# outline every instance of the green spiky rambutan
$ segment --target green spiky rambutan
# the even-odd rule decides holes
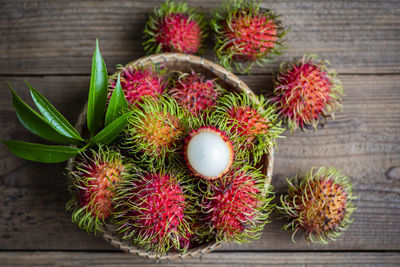
[[[277,207],[282,214],[291,221],[284,227],[285,231],[289,229],[294,230],[292,237],[293,242],[296,233],[300,230],[304,230],[307,241],[318,242],[325,244],[331,240],[335,240],[348,226],[353,220],[349,218],[355,209],[351,201],[357,198],[353,195],[352,186],[349,177],[345,176],[333,167],[326,169],[322,167],[315,172],[313,169],[309,172],[302,179],[297,178],[291,181],[288,181],[289,185],[288,194],[281,195],[281,205]]]
[[[155,98],[159,95],[163,94],[166,87],[166,83],[163,79],[161,73],[155,67],[151,68],[140,68],[133,66],[125,66],[127,67],[118,66],[120,77],[121,86],[123,90],[125,97],[129,104],[135,104],[141,102],[142,97],[147,96],[155,97]],[[110,98],[115,87],[117,82],[117,75],[112,76],[109,82],[109,98]]]
[[[69,170],[71,179],[69,189],[72,195],[72,199],[67,204],[67,211],[72,212],[72,221],[77,224],[83,229],[90,233],[95,233],[103,230],[102,228],[108,218],[109,219],[113,210],[113,204],[112,199],[115,195],[115,191],[119,184],[128,177],[133,165],[130,159],[124,157],[116,151],[106,148],[101,147],[97,150],[90,150],[89,153],[83,153],[75,162],[73,169]]]
[[[206,36],[206,25],[203,14],[188,6],[187,3],[182,2],[166,1],[159,8],[155,8],[153,14],[151,14],[144,30],[144,38],[145,40],[143,44],[145,51],[149,54],[165,52],[174,52],[192,54],[198,53]]]
[[[224,91],[221,86],[217,83],[215,79],[208,79],[203,75],[199,73],[192,72],[190,73],[184,73],[180,74],[178,78],[172,80],[170,85],[171,89],[168,90],[168,94],[169,94],[182,106],[188,109],[192,114],[196,115],[208,109],[215,107],[217,103],[217,99],[222,95]]]
[[[143,163],[157,163],[164,164],[166,159],[171,159],[177,156],[177,152],[183,144],[183,136],[186,132],[187,124],[186,120],[187,116],[187,112],[181,107],[177,103],[174,99],[168,96],[159,96],[157,100],[150,97],[144,97],[142,100],[143,102],[130,107],[132,114],[128,119],[128,123],[126,128],[123,132],[123,139],[121,143],[121,148],[136,156],[137,160]]]
[[[115,199],[116,205],[116,211],[115,215],[117,223],[119,226],[118,231],[123,234],[123,238],[131,240],[133,244],[142,248],[155,251],[159,256],[172,249],[176,251],[186,251],[190,245],[190,237],[194,234],[191,225],[193,221],[192,217],[195,212],[193,201],[193,184],[185,174],[176,170],[163,169],[147,172],[137,169],[128,179],[123,182],[123,186],[117,191],[117,195]]]
[[[280,126],[281,122],[277,118],[275,107],[266,101],[263,96],[250,95],[246,93],[230,93],[221,97],[216,108],[215,114],[222,119],[227,120],[227,124],[230,129],[230,131],[236,134],[242,139],[243,148],[250,150],[253,155],[253,159],[254,163],[258,163],[262,156],[268,152],[269,147],[275,145],[275,140],[284,131]]]
[[[341,110],[341,104],[343,96],[343,87],[334,70],[328,69],[329,62],[320,60],[316,55],[312,55],[306,54],[302,59],[291,64],[283,64],[275,81],[273,102],[276,103],[279,116],[286,122],[290,130],[294,131],[299,127],[303,129],[307,126],[312,125],[315,129],[320,122],[320,118],[334,117],[334,111]]]
[[[248,72],[254,64],[263,65],[271,61],[274,55],[280,54],[283,47],[284,37],[289,30],[283,27],[280,18],[270,10],[261,8],[259,4],[252,1],[234,0],[236,1],[226,1],[221,8],[214,13],[211,26],[214,31],[216,39],[216,45],[214,50],[221,65],[232,71],[232,65],[240,72]]]
[[[220,179],[208,182],[207,189],[204,193],[202,204],[202,210],[207,216],[204,221],[216,234],[217,241],[233,241],[243,242],[248,241],[249,238],[254,239],[259,238],[272,208],[269,204],[273,198],[270,194],[272,190],[271,186],[265,187],[266,180],[264,175],[257,170],[247,166],[240,169],[232,170],[225,175]]]

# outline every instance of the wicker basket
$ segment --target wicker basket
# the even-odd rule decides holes
[[[213,78],[218,77],[223,87],[232,90],[243,91],[251,96],[255,96],[251,89],[235,75],[221,66],[214,63],[206,59],[197,56],[175,53],[163,53],[144,57],[127,64],[129,66],[146,67],[153,64],[159,67],[164,67],[171,70],[188,71],[193,70],[204,74],[209,78]],[[124,240],[115,232],[116,226],[107,226],[103,234],[103,238],[112,245],[126,252],[151,259],[158,260],[167,260],[182,259],[190,257],[198,257],[219,247],[221,243],[214,242],[190,249],[186,253],[174,252],[170,252],[165,255],[160,256],[153,252],[144,250],[133,246],[127,241]],[[272,175],[274,156],[274,147],[269,148],[270,153],[264,156],[263,172],[266,177],[265,184],[265,188],[269,187]],[[76,123],[76,128],[82,133],[86,122],[86,105],[80,114]],[[71,168],[74,158],[68,161],[68,167]]]

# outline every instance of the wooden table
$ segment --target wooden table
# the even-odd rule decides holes
[[[290,233],[281,231],[283,221],[278,221],[274,214],[259,240],[243,245],[229,244],[201,258],[165,263],[169,265],[255,265],[278,266],[292,265],[309,266],[319,265],[336,266],[400,266],[400,1],[333,1],[304,0],[300,1],[264,1],[264,5],[283,15],[284,23],[293,27],[288,37],[289,49],[268,67],[254,69],[252,76],[240,76],[254,91],[271,90],[273,73],[282,61],[301,56],[306,52],[317,53],[323,58],[330,60],[343,82],[345,93],[344,112],[338,114],[335,121],[330,121],[326,127],[317,131],[299,132],[278,141],[273,183],[278,193],[286,190],[285,178],[304,172],[315,166],[335,166],[353,178],[354,190],[359,196],[355,204],[359,207],[354,216],[354,222],[343,236],[328,245],[307,244],[300,234],[296,243],[291,242]],[[19,124],[11,104],[11,97],[5,81],[10,81],[25,100],[30,99],[24,79],[43,92],[71,121],[75,120],[87,98],[92,56],[96,37],[100,39],[101,50],[110,72],[114,72],[116,66],[145,55],[140,42],[147,15],[161,1],[78,1],[58,1],[0,0],[0,118],[0,138],[39,141]],[[119,252],[98,237],[90,236],[73,224],[63,209],[69,197],[66,191],[65,164],[48,165],[29,162],[15,157],[2,144],[0,154],[0,266],[62,265],[75,266],[100,266],[152,265],[151,261]],[[208,11],[218,5],[214,0],[201,1],[188,1]],[[209,48],[205,58],[215,59]]]

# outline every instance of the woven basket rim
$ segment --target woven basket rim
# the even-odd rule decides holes
[[[149,64],[159,65],[171,62],[193,64],[212,72],[216,76],[233,87],[236,91],[243,91],[250,95],[250,97],[255,98],[254,92],[242,81],[234,74],[221,66],[207,59],[197,56],[187,54],[175,53],[163,53],[143,57],[130,62],[123,67],[130,67],[128,66],[144,67]],[[186,253],[179,252],[168,252],[164,255],[156,255],[156,253],[152,251],[147,251],[132,245],[127,241],[120,238],[111,227],[105,227],[104,231],[102,236],[107,242],[125,252],[139,256],[155,260],[168,260],[183,259],[191,257],[198,257],[204,254],[212,251],[221,246],[224,243],[215,241],[190,249]],[[268,188],[271,182],[274,162],[274,147],[270,145],[269,149],[270,153],[266,154],[266,158],[263,171],[266,177],[264,188]],[[82,133],[86,120],[86,113],[87,103],[83,108],[79,115],[75,125],[78,132]],[[72,158],[68,160],[67,166],[71,169],[74,159]],[[117,76],[120,71],[116,71],[113,75]]]

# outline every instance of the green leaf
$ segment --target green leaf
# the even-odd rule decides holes
[[[42,114],[44,118],[51,126],[55,130],[59,133],[67,137],[75,140],[84,141],[80,136],[78,132],[54,106],[39,92],[34,88],[26,81],[31,93],[31,95],[37,107]]]
[[[75,156],[82,151],[79,149],[67,146],[57,146],[38,144],[20,141],[14,140],[1,140],[2,144],[3,142],[13,154],[19,157],[27,160],[45,163],[54,163],[66,161],[70,158]]]
[[[109,125],[110,123],[120,116],[123,110],[128,106],[128,102],[126,101],[124,93],[120,83],[120,74],[118,74],[118,77],[117,82],[111,97],[108,107],[105,120],[105,126]]]
[[[121,116],[117,119],[112,122],[95,136],[91,141],[92,144],[102,144],[106,145],[110,143],[116,138],[126,125],[128,117],[132,115],[132,111]]]
[[[105,111],[107,98],[107,90],[108,76],[106,66],[102,57],[99,50],[98,40],[96,40],[96,48],[93,56],[92,63],[92,68],[88,101],[87,116],[87,125],[90,133],[93,136],[96,130],[101,126],[103,119]]]
[[[58,143],[66,144],[77,143],[77,142],[62,135],[55,131],[41,115],[34,110],[21,99],[16,93],[12,87],[12,86],[9,82],[8,85],[12,94],[12,100],[15,111],[16,109],[16,114],[19,120],[23,126],[34,134],[44,139]]]

